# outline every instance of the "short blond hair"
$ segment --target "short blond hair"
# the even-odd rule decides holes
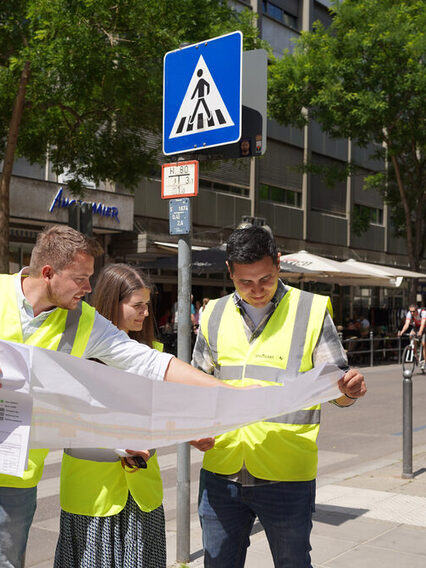
[[[81,253],[95,257],[100,256],[103,252],[101,245],[96,239],[88,237],[76,230],[66,225],[56,225],[45,228],[38,236],[37,241],[31,254],[30,267],[30,275],[35,277],[39,275],[43,266],[48,265],[52,266],[56,271],[62,270],[72,262],[76,254]]]

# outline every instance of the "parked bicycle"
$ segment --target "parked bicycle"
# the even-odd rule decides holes
[[[421,342],[418,337],[413,334],[410,334],[410,343],[407,345],[405,347],[402,354],[402,361],[403,371],[410,371],[411,375],[413,373],[416,366],[417,365],[424,375],[425,371],[425,361],[423,357],[423,351]]]

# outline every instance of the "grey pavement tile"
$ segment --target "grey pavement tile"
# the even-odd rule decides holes
[[[59,494],[60,485],[59,481],[59,477],[52,477],[50,478],[42,479],[39,483],[37,487],[37,495],[38,499],[42,499],[53,496]]]
[[[374,490],[396,492],[400,492],[401,488],[409,484],[409,481],[387,476],[383,477],[369,474],[348,479],[337,484],[337,485],[349,487],[368,489]]]
[[[60,516],[58,516],[38,522],[32,524],[34,525],[31,526],[41,529],[48,530],[57,534],[59,533],[60,523]]]
[[[311,556],[313,562],[318,564],[325,564],[325,563],[338,555],[353,549],[356,545],[356,541],[347,540],[340,538],[333,538],[312,533],[311,540],[312,551]]]
[[[40,563],[32,565],[31,568],[52,568],[52,560],[47,560],[49,561],[44,561]],[[26,568],[28,565],[27,563]]]
[[[403,465],[402,459],[397,459],[391,463],[382,467],[379,467],[369,473],[379,478],[393,478],[400,481],[403,484],[406,480],[402,479],[401,476]],[[426,479],[426,470],[425,466],[426,460],[426,452],[423,452],[413,456],[413,471],[416,475],[416,480]]]
[[[36,512],[34,518],[34,522],[37,522],[51,518],[53,516],[58,516],[60,513],[60,508],[59,495],[54,495],[52,496],[37,500],[37,507]]]
[[[424,566],[426,566],[426,528],[413,526],[401,525],[386,533],[370,540],[369,546],[389,549],[422,556],[424,562]]]
[[[425,557],[413,554],[409,554],[393,550],[391,550],[364,545],[360,546],[324,563],[324,568],[417,568],[425,568],[426,562]]]
[[[29,540],[29,545],[27,549],[26,568],[34,568],[42,563],[50,560],[50,567],[53,563],[53,559],[57,541],[57,534],[49,530],[44,530],[33,526],[30,531]]]
[[[54,477],[58,477],[60,474],[61,466],[61,462],[57,463],[53,463],[45,465],[43,471],[42,479],[48,479]]]
[[[249,546],[245,564],[245,568],[274,568],[272,557],[269,550],[258,550],[252,549],[251,551]]]
[[[191,522],[190,541],[190,567],[204,564],[202,563],[203,556],[201,530],[193,530]],[[175,561],[176,557],[176,531],[169,531],[167,527],[166,533],[167,555],[167,566],[172,566],[176,565]]]
[[[421,497],[426,497],[426,479],[419,480],[415,479],[408,484],[403,486],[399,489],[399,493],[404,494]]]
[[[338,540],[341,539],[354,542],[355,544],[363,542],[373,537],[378,536],[398,526],[398,524],[388,521],[376,520],[363,517],[355,517],[330,511],[322,510],[317,507],[317,511],[313,516],[314,521],[312,535],[327,537]]]
[[[318,454],[318,470],[320,475],[322,469],[330,465],[334,465],[337,463],[352,460],[357,457],[356,454],[347,453],[325,450],[320,448]]]

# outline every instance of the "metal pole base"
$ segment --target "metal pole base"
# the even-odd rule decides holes
[[[402,473],[401,478],[404,479],[412,479],[414,478],[414,474],[412,473]]]

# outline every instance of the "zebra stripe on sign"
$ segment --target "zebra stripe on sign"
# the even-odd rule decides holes
[[[171,132],[170,138],[175,138],[186,135],[192,132],[202,132],[228,126],[233,126],[234,124],[220,94],[203,57],[200,56],[182,102]]]

